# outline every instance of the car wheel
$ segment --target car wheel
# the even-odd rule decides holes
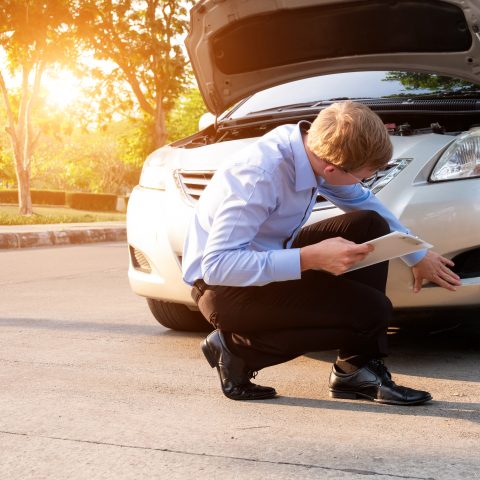
[[[213,326],[206,321],[202,314],[198,311],[193,311],[184,305],[147,298],[147,302],[150,309],[156,320],[162,325],[173,330],[186,331],[213,331]]]

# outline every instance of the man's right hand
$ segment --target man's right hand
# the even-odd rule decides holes
[[[312,269],[323,270],[336,275],[340,275],[344,273],[355,264],[365,258],[368,254],[374,250],[374,246],[367,244],[357,244],[340,237],[335,237],[304,247],[300,249],[301,271]]]

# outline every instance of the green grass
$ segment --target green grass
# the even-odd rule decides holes
[[[77,210],[65,207],[34,206],[32,216],[23,216],[18,214],[18,206],[14,205],[0,205],[0,225],[21,225],[42,224],[65,223],[104,222],[102,221],[124,221],[126,217],[124,213],[112,212],[94,212],[81,210]]]

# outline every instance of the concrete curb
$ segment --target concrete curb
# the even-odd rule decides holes
[[[66,224],[53,226],[47,225],[36,225],[29,228],[21,228],[15,229],[11,227],[5,227],[0,229],[0,249],[29,248],[78,244],[99,242],[120,241],[126,241],[127,238],[125,225],[110,225],[78,224],[70,226]]]

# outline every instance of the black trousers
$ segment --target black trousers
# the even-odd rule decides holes
[[[198,301],[199,309],[208,321],[223,332],[229,347],[233,353],[243,358],[251,369],[256,370],[287,361],[308,352],[339,349],[339,359],[344,361],[367,358],[382,357],[388,355],[386,333],[392,310],[391,303],[384,293],[388,270],[388,261],[339,276],[322,271],[306,270],[299,280],[275,282],[262,286],[234,287],[228,286],[208,286]],[[390,232],[387,222],[374,211],[359,211],[331,218],[303,228],[291,247],[301,247],[334,237],[342,237],[359,244]]]

